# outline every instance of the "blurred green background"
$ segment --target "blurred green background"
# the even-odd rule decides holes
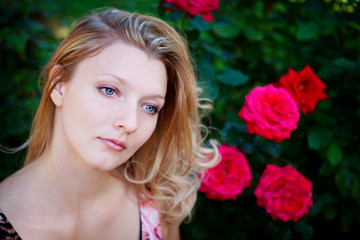
[[[221,0],[219,9],[213,12],[216,21],[209,23],[198,16],[191,18],[182,11],[164,12],[159,1],[83,0],[72,1],[28,0],[1,0],[0,8],[0,144],[9,147],[19,146],[27,140],[32,117],[39,101],[40,93],[37,81],[41,69],[77,19],[91,9],[107,6],[158,16],[168,22],[187,37],[198,72],[199,85],[203,87],[205,96],[214,100],[214,110],[204,122],[218,130],[211,131],[212,136],[221,142],[236,146],[246,154],[254,177],[251,187],[246,189],[236,200],[220,201],[206,199],[200,192],[192,220],[181,226],[182,239],[321,239],[326,238],[357,239],[360,233],[360,71],[360,9],[358,0],[255,1]],[[301,116],[298,128],[292,133],[291,138],[279,143],[248,134],[244,124],[237,115],[244,102],[244,96],[255,86],[262,86],[276,81],[291,68],[298,72],[306,66],[310,66],[327,86],[328,99],[320,102],[313,113]],[[262,207],[258,207],[253,193],[262,172],[268,163],[280,165],[290,164],[313,182],[313,206],[310,213],[297,222],[274,221]],[[13,154],[0,153],[0,179],[5,178],[22,166],[25,151]]]

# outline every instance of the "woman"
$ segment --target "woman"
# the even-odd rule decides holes
[[[18,239],[86,239],[179,239],[179,225],[193,208],[199,183],[199,172],[216,164],[218,157],[216,146],[210,141],[210,148],[203,147],[197,106],[203,107],[198,101],[195,78],[187,48],[179,34],[165,22],[153,17],[129,13],[115,9],[108,9],[81,18],[55,52],[44,70],[44,86],[42,98],[31,129],[25,166],[0,184],[0,230],[4,237]]]

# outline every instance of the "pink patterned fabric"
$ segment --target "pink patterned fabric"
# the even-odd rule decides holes
[[[159,214],[156,208],[154,200],[150,200],[146,202],[143,202],[140,198],[139,201],[142,229],[142,240],[160,240],[162,239],[162,235],[160,221]]]

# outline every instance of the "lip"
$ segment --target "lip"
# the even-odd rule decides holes
[[[126,145],[125,143],[120,141],[116,139],[99,138],[99,140],[103,142],[106,146],[113,150],[120,152],[126,149]]]

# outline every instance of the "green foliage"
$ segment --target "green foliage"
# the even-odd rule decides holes
[[[0,31],[0,64],[2,67],[0,74],[1,85],[0,94],[0,111],[1,115],[0,122],[1,126],[3,126],[0,130],[0,144],[4,146],[20,146],[26,140],[31,122],[31,118],[39,100],[40,93],[37,87],[37,79],[42,65],[50,57],[50,51],[54,51],[53,38],[47,27],[34,20],[39,13],[39,9],[32,7],[32,1],[2,1],[0,7],[1,24]],[[1,160],[0,164],[1,168],[0,175],[1,178],[7,176],[22,165],[23,154],[18,154],[6,155],[1,153]]]
[[[203,194],[199,194],[194,218],[191,223],[182,225],[182,232],[185,239],[313,239],[329,236],[334,237],[347,236],[358,231],[355,226],[360,223],[359,180],[360,169],[359,155],[360,147],[359,140],[360,132],[358,127],[360,102],[359,92],[360,62],[360,26],[360,12],[356,2],[324,1],[228,1],[221,1],[220,9],[214,12],[215,21],[207,24],[196,17],[192,19],[173,18],[171,13],[164,14],[164,18],[185,32],[200,73],[200,85],[215,104],[212,116],[212,125],[220,130],[221,134],[218,141],[236,146],[245,153],[249,161],[254,178],[252,187],[244,191],[236,201],[229,200],[223,202],[206,199]],[[293,132],[290,138],[279,144],[248,133],[244,123],[236,116],[244,102],[244,98],[253,87],[265,85],[276,81],[291,68],[297,71],[309,65],[327,86],[326,92],[330,98],[319,103],[314,112],[301,116],[298,129]],[[287,222],[275,221],[261,208],[257,206],[253,193],[262,172],[268,162],[280,165],[291,164],[313,182],[313,192],[314,206],[309,214],[297,222]],[[355,11],[339,11],[337,5],[351,5]]]
[[[327,237],[348,238],[359,231],[357,227],[360,223],[360,129],[358,125],[360,118],[360,22],[359,1],[330,0],[298,1],[250,1],[222,0],[219,10],[213,12],[216,21],[209,23],[198,16],[191,18],[181,11],[165,12],[158,7],[158,1],[104,1],[96,0],[67,1],[33,0],[13,1],[0,1],[0,58],[2,69],[0,75],[0,116],[0,144],[8,146],[19,146],[26,140],[34,111],[38,103],[40,94],[37,85],[37,78],[42,68],[61,39],[80,15],[93,8],[109,5],[159,16],[185,34],[189,42],[193,59],[197,65],[199,84],[204,89],[204,96],[214,100],[214,110],[211,116],[211,125],[219,130],[219,134],[214,136],[221,142],[236,146],[246,154],[254,179],[251,187],[246,189],[236,200],[218,201],[207,199],[200,193],[192,221],[181,226],[183,239],[317,239]],[[276,81],[291,68],[298,71],[306,66],[310,66],[327,86],[326,92],[330,98],[319,103],[313,113],[302,115],[297,130],[293,131],[290,139],[277,143],[248,133],[244,124],[237,115],[244,102],[244,98],[253,87],[265,85]],[[313,206],[310,213],[297,222],[274,221],[263,208],[257,206],[253,192],[267,163],[280,165],[291,164],[313,183]],[[1,154],[0,177],[5,178],[20,166],[25,154]]]

